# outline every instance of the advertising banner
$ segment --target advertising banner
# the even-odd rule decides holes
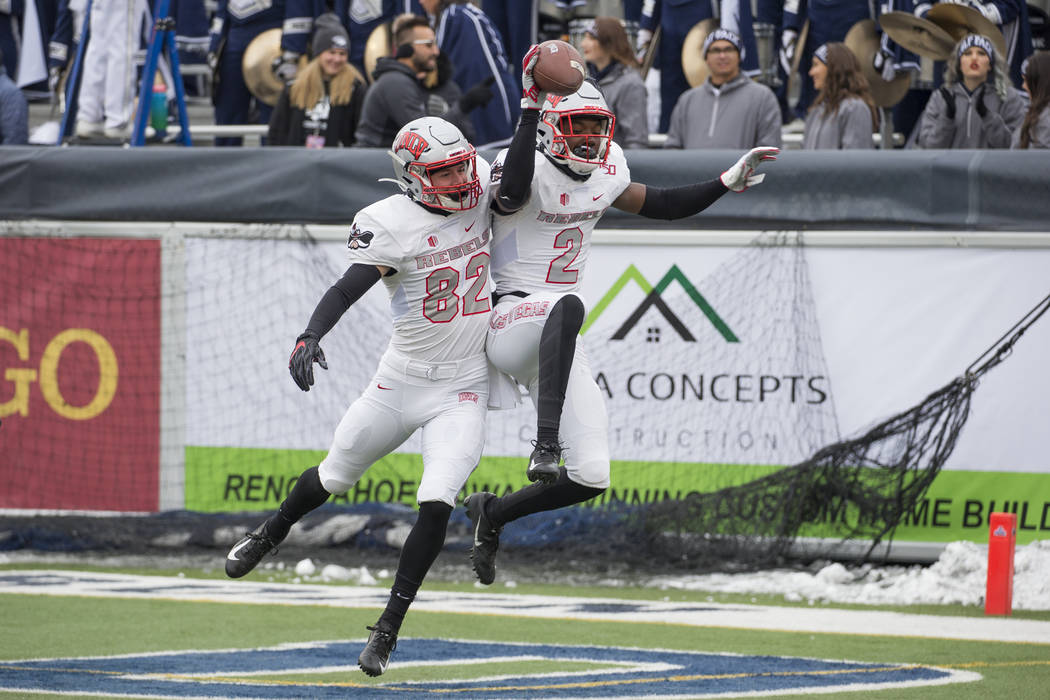
[[[156,511],[158,501],[158,469],[160,370],[160,247],[158,241],[94,239],[0,238],[0,256],[4,271],[0,278],[0,502],[2,508],[114,511]]]
[[[638,230],[637,245],[594,245],[584,283],[588,314],[581,337],[609,414],[614,486],[598,500],[643,503],[741,484],[804,460],[821,447],[848,438],[912,406],[962,373],[1050,290],[1050,250],[818,247],[776,244],[772,235],[744,247],[643,246],[647,231]],[[199,239],[187,247],[188,404],[186,506],[202,510],[259,510],[275,507],[303,469],[319,461],[343,412],[368,382],[390,335],[386,291],[373,288],[322,341],[330,370],[316,370],[317,384],[304,394],[287,377],[286,358],[318,299],[345,268],[344,245]],[[1050,533],[1050,434],[1042,425],[1050,410],[1050,375],[1042,368],[1050,347],[1050,320],[1032,326],[1007,360],[980,381],[962,437],[927,497],[897,533],[898,540],[937,541],[984,537],[988,512],[1001,509],[1019,512],[1019,542]],[[523,486],[525,461],[535,437],[535,415],[527,399],[519,409],[489,413],[486,454],[466,488],[502,491]],[[412,438],[367,473],[347,501],[384,500],[413,503],[421,469],[418,439]],[[242,319],[246,330],[229,333],[231,318]],[[229,260],[237,260],[237,273],[227,272]]]

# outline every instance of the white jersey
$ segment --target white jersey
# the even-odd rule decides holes
[[[510,215],[494,214],[493,219],[493,262],[492,275],[497,295],[517,291],[529,294],[544,292],[570,293],[580,291],[589,251],[591,234],[601,216],[630,184],[630,174],[621,146],[611,142],[606,165],[595,170],[582,182],[560,171],[540,150],[535,153],[535,168],[529,200],[521,209]],[[493,162],[494,177],[498,180],[507,152],[504,148]]]
[[[476,168],[483,192],[477,205],[470,210],[444,215],[428,211],[403,194],[390,196],[359,211],[353,222],[348,242],[351,263],[382,265],[397,271],[382,278],[390,296],[393,321],[391,348],[410,358],[430,362],[459,360],[483,353],[491,303],[489,283],[490,249],[490,200],[489,165],[483,158],[476,157]]]

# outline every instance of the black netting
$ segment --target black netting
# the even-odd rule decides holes
[[[951,454],[969,415],[971,399],[982,375],[1006,359],[1017,340],[1050,306],[1048,296],[959,377],[926,397],[922,402],[872,427],[861,436],[826,445],[805,461],[745,484],[683,499],[662,501],[634,511],[627,519],[627,535],[647,559],[678,563],[689,568],[760,567],[778,563],[793,553],[815,557],[826,554],[850,539],[870,542],[865,558],[913,512]],[[802,550],[796,547],[809,526],[817,523],[831,527],[835,537]]]

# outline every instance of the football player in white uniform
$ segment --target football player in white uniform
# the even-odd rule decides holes
[[[305,470],[275,514],[235,544],[227,556],[226,573],[236,579],[248,573],[287,536],[291,526],[334,494],[346,493],[373,463],[399,446],[418,429],[422,431],[423,472],[417,494],[419,514],[403,547],[389,601],[358,660],[363,671],[373,677],[385,672],[403,618],[444,542],[447,524],[458,493],[479,461],[483,449],[489,388],[485,342],[491,305],[489,285],[490,209],[490,168],[455,126],[437,117],[424,117],[407,123],[396,136],[390,153],[401,192],[361,209],[354,219],[348,241],[350,265],[344,274],[323,296],[291,353],[289,369],[297,385],[306,392],[314,382],[313,363],[328,369],[319,342],[350,306],[381,278],[389,291],[394,331],[371,384],[346,412],[336,430],[328,454],[319,465]]]
[[[502,190],[525,190],[521,207],[498,206],[493,217],[493,267],[495,307],[491,317],[487,348],[490,362],[527,389],[537,410],[537,435],[526,473],[532,484],[501,497],[483,491],[470,496],[465,503],[475,531],[471,559],[481,584],[493,583],[499,534],[504,524],[536,512],[564,507],[596,497],[610,485],[608,422],[601,393],[591,374],[586,355],[575,341],[585,319],[585,304],[579,295],[594,227],[609,206],[651,218],[678,219],[700,212],[730,190],[741,192],[765,177],[753,173],[762,160],[775,160],[778,147],[753,148],[717,179],[665,190],[632,181],[622,148],[612,141],[616,121],[598,87],[586,81],[574,95],[548,97],[538,90],[530,74],[536,57],[533,49],[523,63],[523,113],[510,149],[498,154],[491,169]],[[524,133],[535,151],[532,161],[516,158],[514,167],[503,167]]]

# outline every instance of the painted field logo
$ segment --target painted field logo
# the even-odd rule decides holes
[[[978,674],[917,665],[884,664],[778,656],[757,656],[619,647],[558,645],[439,639],[403,639],[386,674],[380,679],[367,679],[354,662],[364,640],[324,641],[251,649],[173,651],[125,655],[0,661],[0,691],[28,693],[77,693],[97,695],[149,697],[302,698],[394,697],[439,695],[468,698],[545,697],[588,699],[652,695],[666,698],[759,696],[816,692],[874,691],[977,680]]]
[[[647,295],[609,339],[622,341],[649,309],[655,308],[685,342],[695,342],[696,338],[678,316],[671,309],[661,296],[672,282],[677,282],[727,343],[740,343],[739,338],[711,305],[683,273],[677,265],[672,265],[656,285],[651,285],[632,263],[613,284],[588,315],[582,329],[583,334],[587,331],[631,280]]]

